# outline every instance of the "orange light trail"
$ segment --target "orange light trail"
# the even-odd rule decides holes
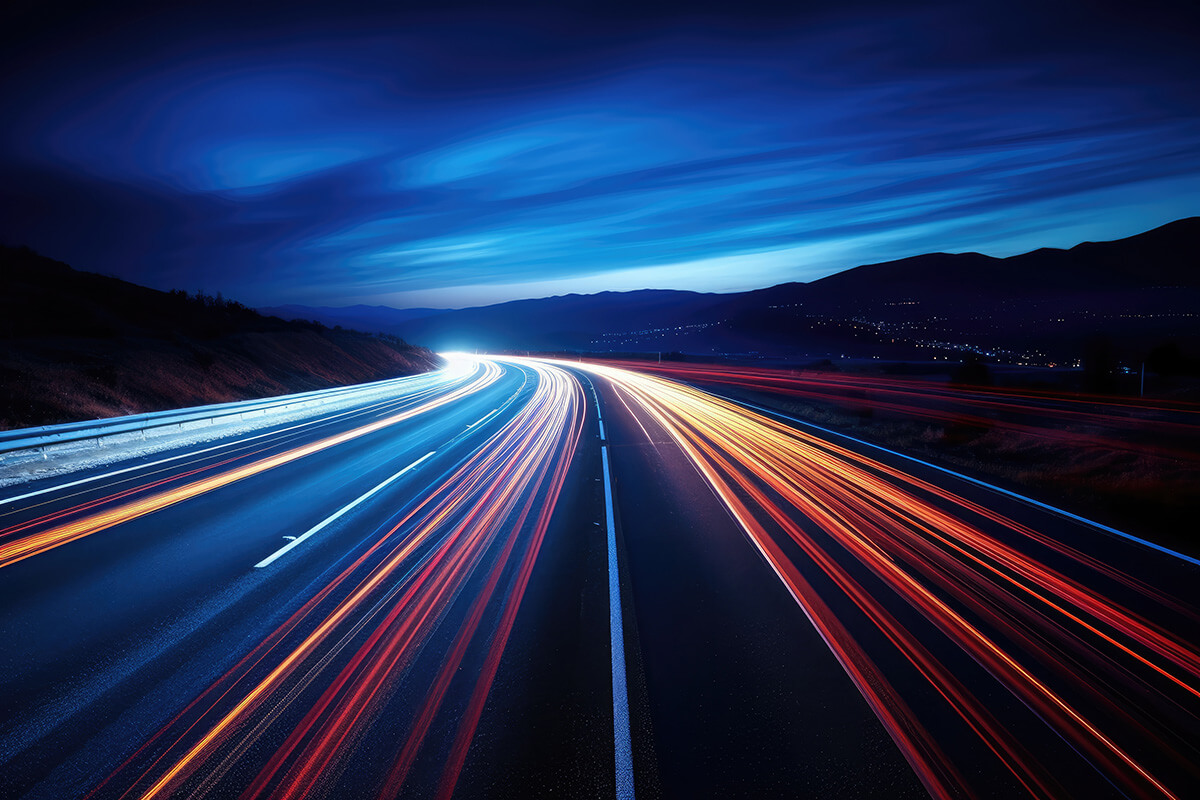
[[[1169,458],[1190,463],[1200,461],[1197,449],[1182,442],[1200,442],[1200,404],[1131,398],[1119,400],[1107,396],[993,387],[967,387],[886,376],[809,372],[794,375],[781,369],[691,363],[616,361],[599,363],[694,383],[729,386],[832,405],[848,412],[877,411],[889,417],[1008,431],[1037,439]]]
[[[1186,732],[1200,729],[1200,651],[1166,624],[1154,624],[1100,588],[1111,584],[1128,591],[1128,600],[1194,627],[1200,617],[1195,609],[1102,562],[1025,525],[893,467],[680,383],[610,366],[586,364],[581,367],[608,382],[633,415],[656,423],[692,462],[805,613],[934,797],[973,796],[969,770],[956,768],[925,724],[937,714],[909,703],[880,662],[901,657],[923,679],[1016,783],[1032,796],[1072,796],[1055,763],[1044,763],[933,652],[951,646],[966,655],[1044,724],[1118,790],[1132,797],[1182,797],[1200,778]],[[878,629],[892,650],[867,649],[854,634],[864,623]],[[1167,730],[1144,708],[1164,706],[1188,721],[1181,729]],[[936,644],[901,621],[914,612],[941,635]],[[854,607],[853,625],[832,608]],[[1145,704],[1121,702],[1121,697],[1142,697]]]
[[[381,430],[448,404],[487,387],[497,380],[502,372],[493,364],[485,364],[470,380],[451,383],[448,388],[400,412],[338,434],[184,484],[119,504],[114,502],[176,480],[178,476],[130,489],[62,511],[0,530],[0,568],[212,491],[250,477]],[[106,509],[46,528],[46,524],[96,507]],[[226,461],[204,468],[210,470],[230,463]],[[200,470],[194,470],[183,474],[189,477]]]
[[[548,365],[532,364],[522,367],[536,375],[536,386],[514,417],[434,485],[423,491],[403,517],[375,537],[369,547],[94,790],[107,796],[124,786],[123,797],[199,796],[217,788],[246,797],[293,798],[327,796],[395,695],[401,680],[425,681],[408,671],[453,609],[466,610],[428,686],[380,795],[391,798],[404,788],[409,769],[422,750],[452,682],[468,680],[464,690],[471,698],[467,714],[452,716],[450,756],[440,768],[439,796],[452,792],[544,538],[582,431],[585,414],[581,387],[568,373]],[[244,777],[232,770],[241,755],[270,741],[271,754],[257,774]],[[464,678],[461,667],[468,648],[486,647],[481,667]]]

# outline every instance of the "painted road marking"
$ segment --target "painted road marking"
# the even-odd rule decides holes
[[[629,708],[627,692],[623,629],[611,483],[607,447],[601,447],[605,487],[605,507],[607,523],[607,537],[608,571],[614,724],[616,792],[617,800],[631,800],[635,799],[630,730]]]
[[[610,625],[610,647],[612,666],[616,794],[617,800],[635,800],[630,723],[619,577],[610,469],[606,444],[601,445],[607,531],[607,548]],[[596,407],[601,441],[606,441],[598,395],[594,383],[589,379]]]
[[[597,416],[599,427],[599,437],[602,441],[606,441],[606,436],[599,403],[598,394],[595,389],[595,385],[589,379],[589,383],[592,391],[597,412]]]
[[[431,451],[385,480],[369,491],[337,511],[266,558],[255,565],[255,568],[264,568],[333,522],[389,485],[433,455],[437,451]]]
[[[481,424],[493,416],[500,411],[500,407],[495,408],[488,414],[476,422],[465,426],[469,429]]]

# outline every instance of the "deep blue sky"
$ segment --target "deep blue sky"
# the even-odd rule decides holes
[[[297,2],[272,8],[249,3],[108,5],[84,12],[27,0],[6,12],[0,94],[7,121],[0,131],[0,240],[159,288],[205,289],[257,305],[281,303],[461,306],[574,291],[649,288],[730,291],[814,278],[859,264],[940,250],[998,254],[1125,236],[1200,211],[1200,35],[1186,3],[916,3],[662,4],[557,3],[548,10],[502,3],[357,6]]]

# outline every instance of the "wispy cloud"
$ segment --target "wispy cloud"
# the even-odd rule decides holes
[[[397,39],[372,31],[307,36],[248,51],[235,47],[120,72],[83,94],[72,83],[46,92],[11,130],[9,155],[0,165],[9,195],[41,197],[0,232],[75,261],[160,285],[219,287],[250,302],[370,300],[459,306],[539,293],[653,287],[724,291],[815,277],[860,263],[943,249],[975,249],[1004,255],[1026,245],[1070,245],[1075,238],[1115,238],[1200,209],[1200,118],[1180,100],[1187,90],[1170,69],[1178,60],[1134,59],[1040,42],[1024,48],[998,46],[972,26],[969,10],[882,12],[869,19],[833,14],[746,40],[715,35],[653,37],[618,52],[596,48],[571,59],[557,48],[548,62],[570,66],[560,75],[475,74],[472,92],[438,48],[423,47],[419,25]],[[433,26],[424,32],[450,46],[476,35]],[[959,48],[946,48],[941,24],[956,16]],[[70,237],[61,231],[72,210],[79,212]]]

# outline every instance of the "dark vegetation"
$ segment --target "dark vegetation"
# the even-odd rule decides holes
[[[435,368],[439,358],[427,349],[408,345],[395,335],[375,335],[325,326],[317,321],[290,321],[264,316],[238,302],[198,292],[162,292],[98,274],[82,272],[24,248],[0,247],[0,428],[15,428],[284,394],[414,374]]]

